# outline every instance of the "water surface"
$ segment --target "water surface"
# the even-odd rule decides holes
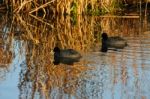
[[[122,18],[79,16],[73,19],[69,17],[57,17],[47,20],[38,20],[31,16],[23,16],[15,15],[11,17],[5,15],[1,17],[2,21],[0,26],[0,45],[1,43],[0,51],[1,49],[0,56],[0,98],[5,99],[11,99],[9,98],[18,99],[149,99],[150,97],[149,91],[150,89],[149,83],[150,79],[150,33],[150,28],[149,21],[145,20],[141,22],[139,18]],[[76,50],[80,52],[83,57],[79,62],[75,62],[73,65],[69,65],[61,63],[58,65],[53,65],[53,49],[56,45],[63,49],[71,48]],[[101,36],[100,36],[103,31],[108,33],[109,36],[118,36],[122,37],[127,40],[128,44],[127,48],[115,50],[110,50],[106,53],[100,52],[101,44]]]

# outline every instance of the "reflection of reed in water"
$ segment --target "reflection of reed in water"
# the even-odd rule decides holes
[[[140,25],[139,22],[139,18],[112,18],[114,17],[110,18],[112,17],[106,18],[108,17],[104,18],[106,17],[102,18],[101,19],[101,26],[103,31],[109,33],[110,36],[122,36],[120,37],[124,36],[128,36],[132,34],[133,36],[133,34],[137,34],[139,33],[139,29]]]
[[[135,27],[129,28],[128,23],[117,27],[117,25],[122,19],[115,19],[114,21],[109,19],[93,17],[85,17],[77,16],[75,24],[72,24],[70,17],[64,17],[60,16],[52,19],[54,21],[48,20],[38,20],[33,17],[29,16],[25,17],[16,15],[13,19],[11,30],[10,37],[16,40],[25,42],[26,60],[22,65],[20,75],[20,81],[19,85],[20,93],[20,98],[35,98],[38,92],[40,95],[38,96],[45,98],[53,97],[53,93],[60,93],[56,96],[60,98],[65,96],[65,94],[75,94],[79,88],[82,88],[80,81],[86,76],[81,74],[89,69],[86,67],[82,61],[71,66],[61,64],[58,66],[54,66],[52,62],[53,62],[53,56],[51,52],[56,45],[64,49],[68,48],[72,48],[80,52],[88,52],[95,43],[95,36],[101,33],[101,29],[106,30],[113,35],[127,35],[133,31],[133,33],[137,33]],[[125,65],[122,69],[122,81],[126,84],[126,68]],[[107,25],[105,25],[106,20],[112,24],[108,24],[108,31],[107,29]],[[127,31],[124,31],[124,28],[127,28]],[[123,20],[127,23],[129,21]],[[98,36],[97,39],[101,39]]]
[[[51,53],[45,53],[46,49],[42,49],[44,48],[42,46],[38,47],[37,45],[33,45],[33,43],[28,43],[26,46],[26,55],[27,53],[26,59],[26,63],[24,64],[22,64],[22,69],[20,73],[20,81],[19,85],[20,93],[20,98],[23,97],[23,98],[27,97],[27,99],[29,98],[33,98],[33,99],[37,96],[42,97],[40,98],[46,99],[53,98],[53,93],[55,93],[55,96],[59,98],[61,98],[67,94],[71,94],[69,95],[76,93],[76,91],[80,85],[79,80],[83,78],[80,78],[83,72],[88,71],[86,70],[90,69],[85,66],[84,67],[84,63],[78,63],[71,66],[62,64],[55,66],[52,62],[50,58],[52,58],[51,55]],[[38,93],[39,95],[35,94]]]
[[[3,37],[3,34],[0,34],[0,82],[1,80],[1,79],[5,79],[6,74],[8,71],[8,69],[13,59],[13,54],[11,50],[9,49],[11,49],[10,45],[11,47],[11,42],[7,42],[7,44],[5,44],[5,41]]]
[[[89,69],[88,67],[84,66],[85,62],[80,62],[75,64],[71,66],[61,64],[57,66],[56,67],[53,63],[53,58],[52,49],[57,45],[62,48],[72,48],[82,52],[83,51],[87,51],[94,41],[94,39],[90,28],[86,30],[87,26],[90,27],[91,23],[90,25],[86,20],[84,26],[82,22],[83,21],[85,20],[79,20],[79,18],[77,23],[80,25],[82,23],[83,26],[73,26],[70,22],[70,18],[67,17],[65,20],[64,17],[58,18],[57,17],[55,22],[50,22],[51,25],[37,21],[33,21],[33,20],[32,16],[27,19],[22,18],[24,17],[16,16],[16,20],[21,23],[20,27],[22,27],[21,29],[25,31],[22,35],[20,35],[19,40],[21,40],[25,42],[26,58],[26,63],[22,64],[22,69],[20,75],[20,81],[19,85],[20,93],[20,97],[34,98],[36,97],[36,93],[40,93],[39,94],[40,97],[47,98],[51,97],[55,90],[57,90],[59,94],[57,94],[57,97],[63,97],[60,95],[65,94],[71,94],[76,93],[76,91],[80,85],[79,80],[82,79],[80,76],[85,71]]]
[[[11,51],[6,51],[2,48],[0,48],[0,81],[4,79],[5,79],[6,75],[8,71],[9,65],[11,63],[13,58],[12,53]]]
[[[14,56],[13,58],[12,43],[12,38],[8,35],[6,34],[10,31],[9,30],[11,23],[11,17],[8,17],[7,14],[0,14],[0,80],[3,79],[7,78],[6,77],[6,75],[9,71],[10,65],[12,63]]]
[[[74,20],[77,20],[76,25],[72,25],[70,17],[66,17],[66,18],[62,16],[51,19],[54,21],[50,21],[46,20],[41,21],[34,19],[34,17],[27,16],[26,18],[18,16],[16,16],[16,20],[20,23],[21,30],[25,31],[22,36],[22,39],[26,40],[30,40],[34,42],[36,44],[41,44],[45,46],[43,47],[49,47],[49,49],[53,49],[56,45],[61,48],[70,48],[74,49],[78,51],[85,51],[89,49],[93,44],[95,39],[94,38],[93,31],[91,27],[92,25],[93,27],[93,22],[88,20],[90,20],[93,19],[89,17],[85,17],[83,18],[79,16]],[[36,21],[33,21],[34,20]]]
[[[6,51],[2,48],[0,48],[0,64],[1,66],[4,65],[2,66],[10,64],[12,60],[12,52],[8,51]]]

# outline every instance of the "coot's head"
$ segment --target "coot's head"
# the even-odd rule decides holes
[[[60,52],[60,51],[59,47],[56,47],[52,50],[55,52]]]
[[[107,40],[108,38],[108,37],[107,33],[103,32],[105,33],[101,33],[103,34],[101,35],[103,40]]]

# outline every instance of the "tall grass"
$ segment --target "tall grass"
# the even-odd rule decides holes
[[[60,14],[60,15],[64,14],[68,14],[70,15],[71,13],[78,14],[98,14],[113,13],[118,12],[121,8],[123,3],[124,4],[130,4],[139,3],[139,1],[137,0],[5,0],[5,4],[7,5],[7,8],[13,9],[10,11],[17,13],[30,13],[42,12],[44,14]]]

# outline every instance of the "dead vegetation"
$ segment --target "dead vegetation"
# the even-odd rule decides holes
[[[133,4],[134,5],[140,5],[140,3],[149,3],[149,0],[142,1],[136,0],[5,0],[5,2],[3,2],[3,6],[0,6],[0,9],[4,9],[4,4],[6,8],[6,9],[14,13],[20,13],[33,14],[37,14],[39,13],[43,15],[43,16],[50,15],[62,15],[67,14],[71,15],[72,13],[75,14],[90,14],[94,15],[101,14],[110,13],[112,14],[117,13],[124,10],[122,9],[127,5]]]

